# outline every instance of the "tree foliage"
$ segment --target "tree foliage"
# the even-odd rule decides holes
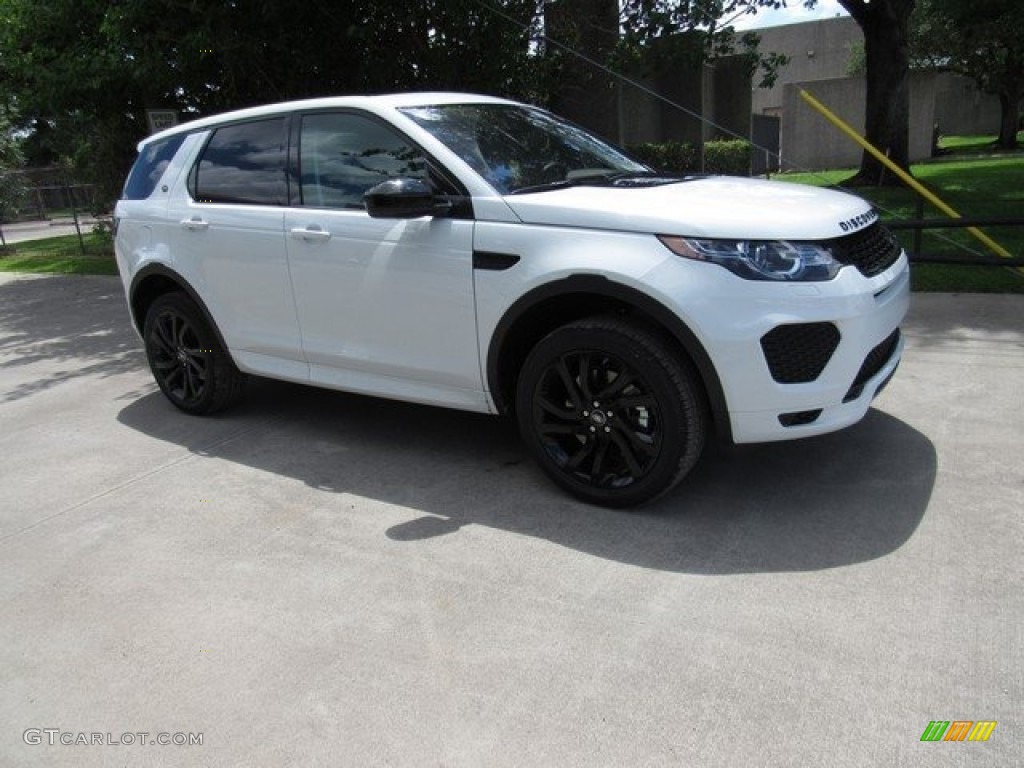
[[[187,117],[272,101],[328,95],[405,90],[458,89],[529,98],[541,87],[538,67],[532,66],[531,41],[536,22],[536,0],[356,0],[352,2],[260,0],[46,0],[0,0],[0,86],[9,96],[23,126],[34,132],[29,152],[36,158],[74,157],[79,164],[109,170],[101,180],[109,193],[121,182],[136,141],[146,134],[145,111],[152,108],[175,109]]]
[[[732,24],[742,16],[754,14],[763,9],[778,9],[790,6],[814,7],[818,0],[760,0],[623,0],[621,4],[622,50],[635,56],[638,51],[653,50],[659,55],[675,56],[675,63],[685,66],[696,66],[722,56],[738,54],[744,56],[751,75],[761,72],[760,87],[770,87],[774,84],[779,67],[787,62],[783,55],[758,51],[759,36],[752,32],[737,33]],[[676,47],[654,46],[654,42],[680,35],[684,35],[688,43]]]
[[[3,109],[0,109],[0,246],[6,245],[3,235],[2,226],[16,211],[23,198],[25,192],[23,179],[20,172],[23,164],[23,158],[19,141]]]
[[[1003,148],[1015,148],[1019,122],[1021,100],[1024,95],[1024,16],[1018,0],[918,0],[914,26],[913,49],[915,60],[921,65],[954,71],[973,79],[982,90],[1000,97],[1002,115],[997,143]]]

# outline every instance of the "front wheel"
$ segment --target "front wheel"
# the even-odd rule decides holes
[[[559,485],[586,502],[612,507],[626,507],[649,501],[673,488],[695,464],[704,446],[708,419],[703,394],[690,365],[680,359],[657,334],[637,325],[613,318],[593,318],[562,326],[540,341],[529,354],[520,373],[516,396],[517,417],[521,435],[542,469]]]
[[[195,415],[210,414],[227,407],[240,399],[246,378],[236,367],[197,305],[185,293],[175,292],[159,296],[150,307],[146,315],[143,334],[148,361],[154,377],[165,396],[179,409]]]

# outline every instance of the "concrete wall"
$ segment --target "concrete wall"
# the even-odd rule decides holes
[[[772,52],[786,54],[790,59],[790,63],[781,67],[776,86],[770,89],[755,89],[752,96],[753,112],[760,114],[776,114],[783,108],[784,88],[787,83],[843,78],[847,76],[851,48],[864,39],[859,27],[850,17],[839,18],[754,30],[761,37],[760,50],[766,53]]]
[[[936,84],[936,97],[935,120],[939,125],[941,133],[948,135],[957,135],[998,134],[1001,114],[999,99],[994,95],[981,93],[972,79],[950,73],[943,73],[938,76]]]
[[[788,162],[811,168],[859,166],[860,150],[830,127],[796,96],[794,86],[805,87],[863,133],[864,87],[862,78],[847,78],[851,49],[864,39],[858,26],[850,17],[826,20],[755,30],[761,37],[761,51],[783,53],[792,61],[780,68],[777,85],[771,89],[754,89],[752,96],[752,112],[782,117],[782,145],[784,168]],[[999,103],[996,97],[981,93],[970,79],[949,73],[915,72],[911,74],[911,160],[930,157],[933,127],[937,121],[942,134],[997,134],[999,125]]]
[[[863,135],[866,93],[864,78],[840,78],[806,83],[796,83],[784,85],[781,136],[783,170],[815,170],[859,166],[862,153],[860,147],[828,122],[799,97],[799,89],[805,88],[826,106]],[[912,73],[910,83],[910,160],[915,161],[930,157],[934,116],[936,77],[934,73]]]

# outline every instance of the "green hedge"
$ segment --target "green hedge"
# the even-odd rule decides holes
[[[664,142],[639,144],[628,147],[629,152],[639,160],[657,170],[672,173],[701,173],[699,153],[694,145],[681,142]],[[710,174],[736,175],[745,176],[749,175],[751,152],[750,143],[744,140],[716,140],[704,142],[704,165],[703,172]]]

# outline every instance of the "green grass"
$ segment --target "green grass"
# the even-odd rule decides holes
[[[67,274],[98,274],[109,275],[118,274],[110,237],[91,233],[82,236],[86,247],[84,256],[77,236],[73,235],[21,242],[9,245],[0,251],[0,272],[56,273]]]
[[[966,136],[942,136],[939,141],[939,148],[944,151],[959,155],[970,154],[995,153],[1003,153],[1007,151],[996,148],[994,144],[996,137],[992,135],[970,135]],[[1024,144],[1024,131],[1018,134],[1018,141]],[[1023,151],[1018,148],[1017,152]]]
[[[912,166],[913,176],[964,217],[1009,218],[1024,218],[1024,152],[978,155],[973,151],[984,142],[987,146],[994,138],[990,137],[948,137],[954,151],[949,155]],[[914,290],[931,291],[994,292],[1024,293],[1024,278],[1019,271],[998,267],[960,266],[922,264],[914,266]],[[905,187],[858,188],[849,191],[871,201],[886,219],[918,218],[917,193]],[[922,236],[921,251],[926,254],[970,256],[973,252],[987,257],[993,254],[964,229],[928,230]],[[848,169],[816,173],[783,174],[775,178],[818,186],[840,186],[856,172]],[[1024,257],[1024,226],[983,228],[985,233],[1016,257]],[[924,203],[923,218],[946,218],[940,211]],[[913,244],[913,232],[900,230],[898,236],[909,251]]]

